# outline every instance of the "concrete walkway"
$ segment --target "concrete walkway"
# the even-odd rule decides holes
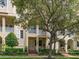
[[[49,56],[47,56],[0,56],[0,58],[45,58]],[[68,55],[64,56],[65,57],[63,58],[70,57],[75,58],[79,58],[79,56],[77,56]],[[57,58],[62,58],[63,56],[54,56]],[[53,56],[52,57],[53,59]]]
[[[64,57],[70,57],[75,58],[79,58],[79,56],[76,56],[68,54],[63,54]]]
[[[0,56],[0,58],[47,58],[49,56]],[[56,58],[60,58],[64,56],[56,56]],[[53,59],[53,56],[52,57]]]
[[[43,58],[48,56],[0,56],[0,58]]]

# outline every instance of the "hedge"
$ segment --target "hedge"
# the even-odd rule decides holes
[[[2,54],[7,55],[24,55],[28,53],[26,52],[25,51],[24,53],[23,48],[5,48],[5,52]]]
[[[68,53],[72,55],[79,55],[79,50],[68,50]]]
[[[39,53],[37,54],[42,55],[48,55],[49,53],[49,49],[41,48],[39,49]],[[56,55],[62,55],[60,53],[56,53]],[[52,50],[52,54],[53,56],[53,51],[55,50]]]

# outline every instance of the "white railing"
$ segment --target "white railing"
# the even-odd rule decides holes
[[[42,30],[39,30],[39,33],[37,34],[42,35],[46,35],[46,32]],[[28,32],[31,33],[35,33],[35,35],[37,31],[35,30],[37,29],[29,29]]]
[[[6,32],[14,32],[14,27],[6,27]]]
[[[31,33],[36,33],[36,29],[29,29],[28,32]]]
[[[7,7],[3,6],[0,6],[0,12],[4,12],[7,13]]]
[[[39,35],[46,35],[46,32],[42,30],[39,30]]]

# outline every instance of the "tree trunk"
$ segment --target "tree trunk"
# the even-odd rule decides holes
[[[53,44],[54,44],[53,54],[55,57],[56,53],[56,35],[54,34]]]
[[[55,51],[56,45],[56,35],[54,34],[52,35],[51,33],[50,41],[49,50],[49,54],[48,59],[53,59],[55,59],[56,49]],[[53,58],[52,57],[52,44],[54,44],[53,53]]]
[[[52,59],[52,39],[50,39],[49,51],[48,59]]]
[[[54,46],[53,51],[53,59],[55,59],[56,51],[56,37],[57,36],[53,35],[53,42]]]

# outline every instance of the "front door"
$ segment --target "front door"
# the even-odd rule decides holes
[[[33,54],[36,53],[36,40],[34,39],[29,39],[29,53]]]

